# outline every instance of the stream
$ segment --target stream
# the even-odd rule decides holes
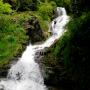
[[[61,7],[57,7],[57,11],[58,17],[54,19],[51,23],[49,31],[53,32],[52,33],[52,35],[43,43],[39,45],[32,45],[31,43],[27,46],[26,50],[25,50],[20,58],[18,58],[18,61],[16,63],[12,64],[10,70],[9,69],[8,74],[5,80],[2,79],[0,82],[0,90],[48,90],[46,86],[44,84],[44,80],[42,75],[40,71],[40,69],[38,63],[35,62],[35,56],[36,52],[37,52],[46,48],[48,48],[52,45],[53,45],[55,41],[56,41],[63,35],[66,30],[65,31],[65,26],[68,22],[69,20],[69,16],[67,16],[65,8]]]

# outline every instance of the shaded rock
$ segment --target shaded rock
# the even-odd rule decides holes
[[[3,78],[7,76],[8,71],[9,67],[8,66],[4,66],[4,68],[2,67],[0,67],[0,78]]]
[[[75,89],[77,88],[73,89],[76,85],[76,83],[72,81],[69,75],[66,73],[70,72],[66,70],[64,66],[64,64],[62,60],[63,59],[59,60],[57,59],[52,52],[54,51],[52,51],[55,45],[54,45],[47,50],[42,58],[42,59],[39,64],[42,72],[42,74],[44,78],[44,82],[47,86],[49,89],[50,90],[66,90],[70,89],[73,90],[77,90]]]
[[[41,29],[39,21],[35,18],[37,17],[32,17],[31,19],[26,22],[25,22],[24,26],[25,24],[25,28],[27,31],[27,35],[29,35],[29,39],[32,44],[37,42],[41,42],[41,41],[45,40],[45,36],[43,30]]]

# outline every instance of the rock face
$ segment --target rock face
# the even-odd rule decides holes
[[[49,86],[49,90],[66,90],[71,89],[69,90],[74,90],[73,88],[75,85],[74,81],[73,83],[68,73],[69,71],[67,73],[67,71],[64,66],[64,64],[61,57],[61,60],[57,59],[52,52],[53,52],[53,49],[55,45],[53,46],[50,48],[49,49],[44,55],[41,61],[40,65],[42,66],[41,69],[43,69],[42,72],[43,70],[42,74],[43,72],[44,81],[47,86],[48,88]],[[78,89],[74,89],[76,90]]]
[[[4,86],[2,84],[0,87],[0,90],[4,90]]]
[[[32,17],[31,19],[26,22],[25,23],[25,27],[27,31],[27,35],[29,35],[29,40],[32,44],[37,42],[41,42],[41,41],[45,40],[45,38],[43,30],[41,29],[39,21],[35,18],[37,17]]]
[[[6,66],[3,68],[4,67],[1,68],[0,66],[0,78],[2,78],[6,77],[6,76],[8,72],[9,67],[8,66],[10,65]]]

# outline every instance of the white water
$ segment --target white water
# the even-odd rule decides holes
[[[66,14],[66,12],[64,8],[62,8],[58,7],[57,9],[58,15],[58,17],[53,20],[51,25],[52,29],[52,36],[48,39],[42,44],[38,45],[31,45],[31,44],[28,46],[27,47],[23,54],[22,55],[21,59],[20,57],[17,63],[11,66],[11,69],[10,69],[6,80],[2,80],[0,83],[0,90],[47,90],[47,89],[44,84],[43,78],[40,72],[39,66],[35,61],[35,53],[39,50],[43,49],[47,47],[49,47],[57,40],[62,36],[65,30],[65,28],[64,28],[66,24],[69,20],[69,18]],[[56,24],[53,22],[56,21]]]

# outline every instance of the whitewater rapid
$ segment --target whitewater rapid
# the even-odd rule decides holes
[[[69,19],[69,18],[66,13],[65,9],[61,7],[57,7],[57,11],[58,17],[54,19],[51,23],[50,30],[48,30],[52,32],[52,36],[49,38],[43,43],[39,45],[32,45],[30,44],[23,53],[21,57],[22,58],[19,58],[17,63],[12,65],[8,73],[7,78],[6,80],[1,80],[0,83],[0,90],[47,90],[46,85],[45,87],[43,77],[40,71],[39,66],[35,61],[35,53],[39,50],[41,50],[47,47],[48,48],[52,45],[53,45],[55,41],[59,39],[63,34],[65,31],[65,25],[68,23]]]

